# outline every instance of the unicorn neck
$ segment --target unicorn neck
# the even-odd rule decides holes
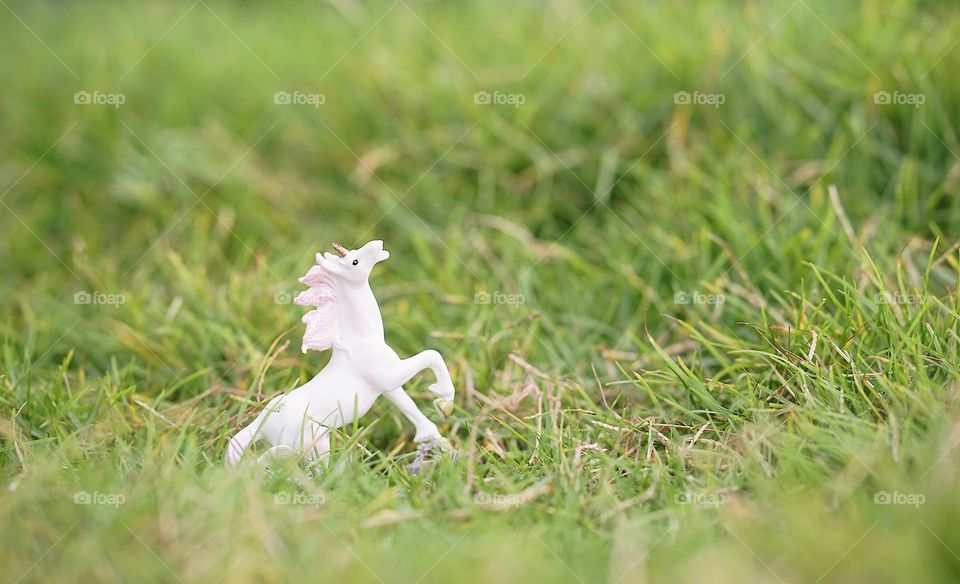
[[[338,284],[337,295],[337,317],[340,341],[348,346],[355,340],[366,340],[377,339],[382,341],[384,337],[384,331],[381,315],[376,299],[367,281],[362,284],[356,284],[348,283]]]

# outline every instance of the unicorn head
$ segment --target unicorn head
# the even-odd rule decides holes
[[[316,253],[316,264],[299,280],[310,288],[299,294],[294,301],[297,305],[317,307],[303,316],[302,321],[307,325],[301,349],[304,354],[308,350],[321,351],[330,348],[336,339],[338,330],[337,296],[348,293],[351,288],[363,288],[367,286],[370,273],[374,265],[389,258],[390,253],[383,249],[383,241],[374,240],[355,250],[348,250],[336,243],[331,244],[337,254],[325,253]],[[376,315],[379,320],[379,310]]]
[[[383,249],[383,242],[379,240],[373,240],[356,250],[348,250],[336,243],[331,244],[338,255],[329,253],[317,254],[317,265],[329,272],[336,278],[348,283],[363,283],[367,281],[374,265],[389,258],[389,252]]]

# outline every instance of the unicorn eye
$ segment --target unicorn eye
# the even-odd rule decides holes
[[[355,259],[354,261],[353,259],[352,265],[357,266],[359,262],[359,260]]]

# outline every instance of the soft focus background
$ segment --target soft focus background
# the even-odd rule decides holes
[[[953,3],[915,0],[724,2],[531,1],[125,2],[0,2],[0,344],[0,563],[5,581],[360,582],[805,582],[956,581],[960,576],[960,422],[958,308],[960,17]],[[457,409],[440,427],[460,453],[411,476],[413,428],[385,401],[338,438],[330,467],[223,468],[224,443],[267,399],[310,378],[328,355],[299,353],[302,309],[289,302],[315,253],[335,241],[354,247],[381,238],[394,256],[373,273],[390,343],[404,356],[432,346],[444,354],[458,390]],[[431,417],[426,373],[408,388]]]

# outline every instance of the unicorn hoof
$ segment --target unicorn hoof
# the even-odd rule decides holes
[[[433,404],[437,412],[441,417],[446,418],[450,416],[453,411],[454,406],[452,401],[447,399],[440,398],[433,401]]]
[[[419,475],[425,469],[432,467],[439,456],[448,455],[457,456],[457,453],[449,441],[441,436],[437,436],[436,438],[419,443],[413,461],[405,466],[409,473],[415,475]]]
[[[437,450],[446,453],[456,452],[449,440],[439,435],[430,439],[420,442],[417,447],[418,453],[426,454],[433,450]]]

